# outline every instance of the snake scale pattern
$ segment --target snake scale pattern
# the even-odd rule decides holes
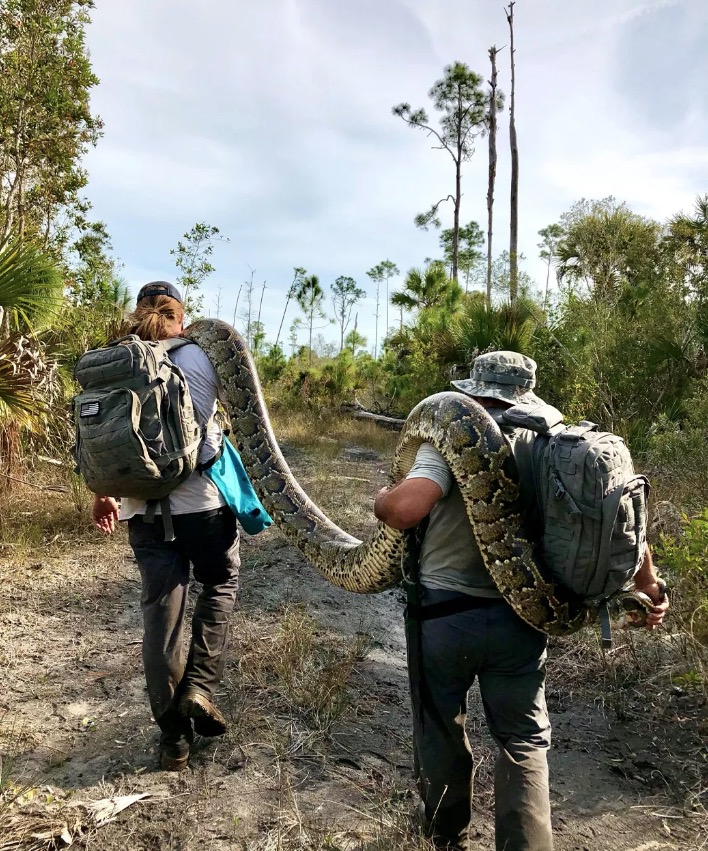
[[[557,636],[577,631],[588,619],[588,610],[548,580],[523,532],[516,469],[511,452],[496,423],[474,400],[460,393],[444,392],[424,399],[409,415],[395,453],[390,474],[391,484],[403,478],[411,467],[420,444],[427,441],[439,450],[449,465],[464,497],[467,513],[486,566],[500,592],[523,620],[538,630]],[[379,523],[369,540],[362,542],[340,529],[312,502],[295,479],[281,453],[271,427],[254,362],[242,337],[230,325],[217,319],[198,320],[184,332],[206,352],[223,386],[234,441],[260,500],[286,538],[334,585],[356,593],[376,593],[394,586],[403,579],[404,534]]]

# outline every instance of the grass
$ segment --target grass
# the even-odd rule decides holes
[[[255,800],[247,818],[258,822],[242,849],[260,851],[431,851],[432,845],[418,834],[412,815],[416,802],[405,766],[376,771],[360,759],[360,770],[344,773],[340,763],[342,733],[355,731],[357,746],[367,747],[369,731],[389,731],[381,723],[381,710],[389,709],[366,676],[371,640],[367,633],[346,637],[323,623],[303,604],[282,601],[296,596],[299,573],[283,581],[276,561],[296,563],[296,555],[263,545],[260,537],[249,551],[265,563],[274,584],[272,598],[233,617],[234,659],[228,666],[219,700],[232,726],[226,737],[195,760],[193,793],[198,800],[211,783],[215,802],[211,810],[219,812],[222,781],[237,792],[257,783],[264,800]],[[109,599],[118,580],[111,573],[128,551],[124,531],[106,541],[90,528],[90,496],[80,482],[62,470],[41,468],[26,477],[35,484],[64,487],[65,491],[48,491],[19,485],[0,514],[0,579],[4,584],[0,604],[0,663],[13,666],[2,674],[25,677],[43,700],[67,683],[60,653],[75,661],[122,648],[99,630],[100,648],[89,635],[66,642],[80,616],[93,623],[94,609],[110,616]],[[648,780],[692,823],[706,816],[708,781],[700,704],[705,681],[702,655],[686,633],[618,635],[614,653],[604,657],[591,633],[554,643],[549,668],[549,700],[554,711],[566,712],[589,707],[598,711],[605,726],[637,734],[655,754],[670,788],[659,778]],[[295,471],[310,495],[346,529],[358,534],[371,527],[371,501],[398,436],[361,421],[290,414],[276,417],[276,433],[286,441]],[[43,729],[30,729],[31,717],[13,729],[8,715],[0,724],[0,750],[6,754],[2,769],[7,800],[14,795],[13,809],[0,810],[0,837],[52,824],[52,806],[39,792],[30,800],[16,794],[19,789],[36,790],[23,756]],[[494,747],[484,729],[480,706],[471,700],[468,729],[477,763],[475,805],[486,812],[491,808]],[[54,656],[51,680],[25,650],[43,646],[42,618],[49,613],[63,651]],[[149,833],[149,824],[124,818],[115,831],[129,830],[137,846]],[[366,466],[346,454],[352,443],[381,456]],[[44,822],[1,822],[22,812],[44,811]],[[161,817],[185,818],[180,800],[172,813],[168,801],[159,804]],[[139,671],[139,648],[131,646],[125,669]],[[250,759],[244,771],[225,775],[225,769],[242,768],[246,755]],[[400,734],[402,751],[410,747],[406,731]],[[396,745],[378,745],[390,757]],[[55,599],[62,601],[61,613],[51,609]],[[101,829],[99,848],[111,828]],[[233,848],[242,842],[234,828]],[[210,760],[219,765],[210,775]]]
[[[651,791],[666,795],[685,817],[701,819],[708,828],[708,754],[702,677],[696,675],[694,665],[705,665],[703,649],[682,632],[614,631],[614,648],[609,652],[602,652],[597,634],[586,631],[564,639],[554,639],[551,645],[546,697],[552,711],[565,711],[574,704],[593,704],[605,719],[608,728],[613,728],[622,736],[634,737],[635,745],[618,751],[616,763],[619,772],[629,778],[641,776],[648,795]],[[646,777],[635,767],[645,759],[658,767]]]
[[[286,605],[279,612],[258,614],[252,612],[245,616],[236,618],[233,626],[234,642],[239,649],[238,677],[230,682],[231,704],[242,702],[238,715],[239,734],[248,734],[260,741],[263,736],[273,750],[285,758],[309,750],[328,737],[334,724],[344,718],[351,705],[350,685],[357,666],[366,658],[371,645],[369,636],[363,633],[350,642],[335,633],[324,631],[304,607]]]
[[[241,844],[242,851],[435,851],[435,843],[422,835],[411,813],[412,804],[410,791],[401,787],[394,778],[383,778],[361,807],[351,807],[352,826],[344,828],[341,819],[334,820],[303,814],[298,796],[287,774],[280,773],[280,797],[278,813],[265,827],[258,839]],[[366,823],[366,831],[362,832],[357,824]]]
[[[391,458],[399,437],[399,433],[384,430],[374,423],[345,416],[339,413],[326,411],[316,414],[310,411],[281,411],[276,407],[271,413],[273,428],[278,438],[301,449],[316,448],[317,452],[333,458],[339,453],[344,446],[358,446],[384,455],[387,459]]]

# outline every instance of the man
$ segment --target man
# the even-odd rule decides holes
[[[472,756],[465,730],[467,691],[478,678],[486,722],[499,748],[495,769],[495,829],[497,851],[552,851],[547,755],[550,744],[550,726],[544,695],[547,638],[520,619],[497,591],[484,565],[465,511],[461,494],[443,457],[429,444],[422,444],[408,477],[394,487],[381,489],[373,506],[377,518],[395,529],[410,529],[429,517],[419,554],[419,608],[434,607],[424,619],[408,609],[406,622],[409,674],[414,720],[414,764],[422,799],[424,826],[441,848],[466,849],[471,813]],[[469,378],[452,384],[477,401],[500,426],[505,407],[543,403],[534,393],[536,362],[517,352],[498,351],[476,358]],[[518,467],[522,501],[530,528],[540,522],[532,476],[530,449],[535,433],[503,425]],[[663,596],[648,553],[635,579],[636,588],[649,595],[656,604],[647,620],[648,629],[660,624],[669,602]]]
[[[176,540],[166,542],[162,516],[149,519],[147,502],[135,499],[116,500],[108,496],[95,496],[92,515],[95,526],[108,535],[114,531],[117,520],[128,522],[129,539],[142,579],[141,605],[144,625],[143,663],[153,717],[160,728],[160,765],[163,770],[179,771],[187,767],[194,732],[206,737],[223,735],[227,730],[226,719],[212,700],[223,672],[228,641],[229,619],[237,597],[240,560],[236,518],[209,477],[195,471],[168,495]],[[204,435],[199,462],[208,462],[220,448],[221,430],[214,418],[220,388],[217,376],[206,354],[197,345],[185,345],[170,354],[175,364],[181,368],[187,380],[194,409]],[[172,283],[160,281],[145,285],[138,294],[135,312],[131,316],[131,332],[146,340],[161,340],[183,335],[184,311],[180,293]],[[184,648],[190,563],[194,566],[194,578],[202,584],[193,613],[188,655]]]

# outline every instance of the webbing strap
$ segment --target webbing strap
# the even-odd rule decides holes
[[[164,349],[169,352],[177,349],[185,345],[194,344],[194,341],[183,337],[174,337],[160,341]]]
[[[175,540],[175,537],[170,506],[169,495],[160,500],[164,530],[164,540],[167,542],[171,542]]]
[[[598,570],[603,570],[609,561],[611,540],[619,509],[624,490],[624,486],[618,486],[605,497],[602,504],[602,515],[601,538],[598,556]]]
[[[613,644],[608,604],[608,600],[603,600],[599,607],[598,614],[600,626],[602,646],[603,650],[608,650],[612,649]]]
[[[222,457],[224,451],[223,438],[222,441],[217,451],[208,461],[198,464],[196,468],[201,476],[204,472],[210,468]]]
[[[176,460],[181,457],[186,457],[201,444],[203,439],[200,432],[200,436],[196,440],[179,450],[175,450],[162,456],[162,457],[168,461]]]
[[[157,505],[160,504],[164,533],[164,541],[171,542],[175,540],[175,536],[170,508],[169,495],[159,500],[155,499],[147,500],[147,509],[143,517],[144,523],[154,524]]]

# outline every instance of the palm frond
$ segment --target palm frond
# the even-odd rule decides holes
[[[467,300],[462,309],[450,326],[451,343],[458,360],[468,363],[477,353],[494,350],[507,350],[530,353],[533,336],[538,324],[530,305],[521,300],[512,305],[508,303],[489,307],[484,302]]]
[[[3,309],[8,327],[15,331],[24,330],[40,330],[48,322],[60,315],[63,287],[63,276],[57,264],[48,256],[29,243],[14,242],[0,253],[0,305]]]
[[[46,357],[44,347],[35,340],[19,334],[11,334],[0,341],[0,427],[11,421],[18,426],[32,430],[41,428],[59,391],[57,371],[55,363]]]

